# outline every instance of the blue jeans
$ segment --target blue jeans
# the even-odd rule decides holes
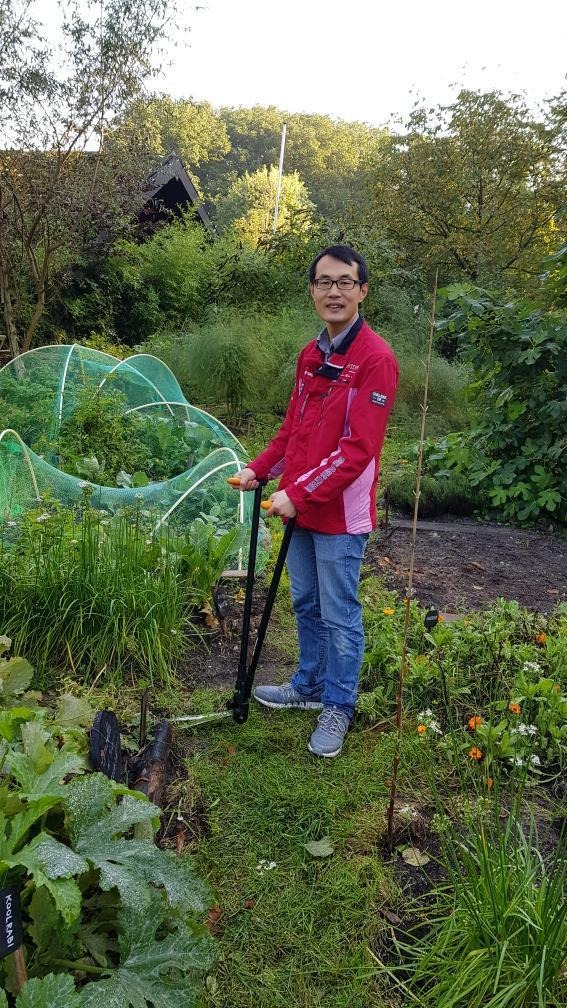
[[[368,535],[326,534],[295,528],[290,542],[287,559],[293,605],[299,637],[299,666],[291,684],[301,696],[320,699],[325,705],[353,716],[364,649],[364,635],[362,623],[362,608],[357,596],[361,566]]]

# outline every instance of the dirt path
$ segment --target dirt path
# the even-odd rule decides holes
[[[567,600],[567,540],[532,531],[450,519],[419,523],[414,584],[416,596],[421,602],[449,612],[465,609],[487,608],[496,598],[514,599],[530,609],[548,612],[561,600]],[[365,559],[365,567],[383,575],[390,586],[402,592],[405,587],[409,558],[411,522],[394,518],[392,528],[387,532],[380,531],[369,543]]]

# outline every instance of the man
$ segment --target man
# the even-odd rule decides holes
[[[398,380],[397,362],[390,346],[367,325],[358,310],[368,291],[368,271],[364,259],[350,247],[335,245],[322,250],[309,269],[310,292],[325,329],[299,354],[293,391],[283,424],[266,449],[239,473],[241,490],[254,490],[259,482],[281,476],[278,490],[271,495],[268,514],[297,519],[286,558],[299,640],[299,668],[289,684],[256,687],[255,699],[267,707],[322,710],[307,748],[314,754],[329,758],[339,754],[354,711],[364,647],[361,606],[357,597],[362,560],[368,535],[376,523],[376,495],[381,447]]]

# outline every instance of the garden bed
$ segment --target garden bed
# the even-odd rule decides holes
[[[416,597],[423,604],[430,604],[441,611],[453,612],[488,608],[497,598],[514,599],[522,606],[542,612],[550,612],[557,603],[567,598],[567,540],[531,530],[460,520],[451,515],[442,519],[419,523],[414,584]],[[365,557],[366,567],[383,576],[389,586],[403,593],[406,586],[412,523],[394,518],[387,532],[380,531],[370,540]]]

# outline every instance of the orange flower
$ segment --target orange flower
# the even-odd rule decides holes
[[[475,730],[478,727],[483,724],[483,720],[481,716],[476,715],[471,717],[468,721],[468,726],[471,730]]]
[[[426,725],[422,724],[419,724],[417,728],[417,732],[422,735],[426,733],[427,729]]]
[[[543,644],[545,643],[547,639],[547,635],[543,632],[539,633],[535,636],[535,642],[539,644]]]
[[[516,715],[520,715],[521,713],[521,707],[518,703],[512,702],[508,705],[508,707],[509,711],[514,714]]]
[[[437,617],[437,622],[443,622],[444,620],[444,616],[441,614],[440,613]]]
[[[383,608],[383,613],[388,616],[396,614],[395,613],[395,609],[391,607],[387,607]]]
[[[492,790],[494,783],[494,781],[492,777],[487,777],[486,782],[486,786],[488,790]]]
[[[472,759],[477,760],[481,760],[483,757],[483,752],[477,747],[473,747],[468,751],[468,756]]]

